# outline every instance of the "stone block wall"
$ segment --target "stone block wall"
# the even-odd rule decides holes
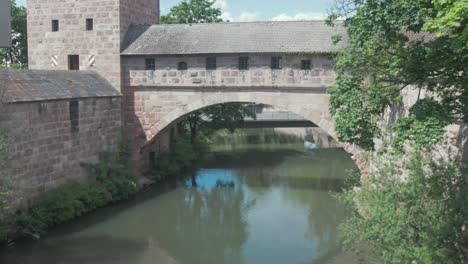
[[[116,89],[120,90],[121,75],[120,54],[124,37],[130,24],[153,24],[158,22],[159,12],[159,0],[27,0],[28,52],[29,68],[45,70],[68,70],[68,55],[79,55],[80,70],[93,70],[98,72],[112,84]],[[93,19],[93,31],[86,30],[86,19]],[[52,20],[59,20],[59,28],[57,32],[52,32]]]
[[[81,179],[87,176],[87,172],[79,164],[83,162],[97,162],[99,152],[116,150],[116,143],[121,134],[121,97],[109,97],[107,98],[91,98],[78,100],[78,123],[71,124],[73,118],[70,112],[70,100],[62,100],[4,104],[0,105],[0,129],[8,136],[8,156],[7,169],[0,172],[1,179],[7,179],[13,190],[14,200],[13,207],[26,204],[28,200],[41,193],[58,186],[70,180]]]
[[[206,61],[207,55],[179,56],[124,56],[122,60],[124,81],[125,86],[183,86],[232,86],[249,87],[256,86],[313,87],[329,87],[335,83],[335,74],[332,68],[331,59],[326,55],[315,55],[259,54],[249,55],[234,54],[230,55],[209,55],[217,57],[217,70],[206,70]],[[271,69],[271,56],[282,56],[282,69],[276,70]],[[238,57],[249,57],[249,70],[239,70],[238,63]],[[155,58],[155,70],[145,70],[145,58]],[[311,70],[301,70],[301,60],[311,60]],[[177,70],[178,62],[187,62],[188,70]]]

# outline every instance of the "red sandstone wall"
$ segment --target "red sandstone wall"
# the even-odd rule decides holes
[[[69,100],[62,100],[43,102],[20,103],[0,105],[0,129],[9,136],[9,156],[8,169],[0,172],[1,180],[7,175],[13,178],[9,181],[13,188],[15,200],[15,206],[25,204],[27,200],[42,192],[58,186],[69,180],[81,179],[87,176],[86,171],[80,166],[80,162],[97,162],[99,152],[112,150],[116,149],[116,142],[121,134],[121,98],[101,98],[99,99],[80,99],[79,104],[79,132],[72,132],[70,124]]]
[[[68,70],[68,55],[80,55],[80,70],[94,70],[109,81],[116,89],[120,90],[121,72],[120,60],[121,44],[130,24],[154,24],[159,22],[159,0],[28,0],[27,4],[28,48],[29,69],[56,70]],[[94,22],[94,27],[92,31],[86,31],[86,18],[92,18]],[[52,32],[51,20],[59,20],[59,32]]]

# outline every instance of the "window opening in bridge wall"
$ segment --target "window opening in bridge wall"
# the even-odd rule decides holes
[[[148,58],[146,59],[145,60],[145,69],[148,70],[155,70],[155,59],[153,58]]]
[[[304,70],[311,70],[311,60],[302,60],[301,63],[301,69]]]
[[[239,70],[248,70],[249,68],[249,58],[247,57],[239,57]]]
[[[206,69],[209,70],[216,70],[217,67],[216,62],[216,57],[210,57],[206,58]]]
[[[52,32],[56,32],[59,31],[59,20],[52,20],[51,23],[51,28]]]
[[[79,101],[77,100],[73,100],[69,102],[69,110],[70,120],[71,132],[78,132],[79,130]]]
[[[177,70],[183,71],[188,69],[187,63],[182,61],[183,62],[179,62],[177,68],[179,69]]]
[[[93,19],[91,18],[87,18],[86,21],[86,30],[88,31],[92,31],[93,29]]]
[[[282,57],[272,57],[271,60],[271,69],[281,69],[282,67],[281,63],[282,59]]]
[[[68,69],[71,70],[79,70],[80,66],[79,57],[79,55],[68,55]]]

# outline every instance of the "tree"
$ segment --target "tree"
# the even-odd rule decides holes
[[[11,7],[12,29],[12,47],[0,49],[0,68],[23,68],[27,67],[28,62],[27,41],[27,31],[26,12],[26,8],[21,6],[17,6],[16,0],[11,0]]]
[[[382,117],[386,109],[401,100],[402,89],[415,89],[420,95],[422,90],[428,91],[427,96],[418,98],[406,117],[398,119],[389,129],[394,135],[391,146],[389,165],[373,171],[364,185],[359,188],[345,191],[343,198],[353,210],[353,215],[341,226],[346,245],[355,250],[363,243],[387,263],[465,263],[468,259],[468,242],[466,228],[468,189],[466,156],[451,160],[437,160],[422,154],[442,138],[444,126],[459,121],[468,122],[468,85],[467,81],[468,37],[468,0],[337,0],[337,6],[328,19],[329,24],[341,23],[347,28],[349,45],[336,57],[337,84],[330,89],[331,99],[330,109],[336,120],[336,130],[341,141],[352,143],[368,150],[374,150],[374,138],[381,136]],[[411,161],[406,165],[401,165],[402,156],[394,155],[408,150],[412,152],[407,154]],[[341,41],[345,36],[336,36],[333,41]],[[337,18],[346,18],[338,23]],[[408,144],[412,148],[404,148]]]
[[[256,114],[254,104],[248,103],[241,103],[234,102],[230,103],[218,104],[201,109],[189,114],[186,121],[190,130],[190,138],[192,143],[194,142],[200,130],[203,130],[204,133],[210,133],[216,130],[223,129],[227,129],[232,132],[237,128],[242,127],[245,118],[248,117],[255,118]]]
[[[400,91],[405,88],[424,89],[433,95],[418,100],[411,110],[409,117],[401,118],[393,128],[397,138],[395,147],[401,148],[401,143],[410,140],[419,142],[419,146],[430,146],[442,137],[443,127],[457,120],[468,121],[468,81],[466,71],[468,64],[468,0],[417,0],[413,1],[401,0],[338,0],[337,6],[327,21],[332,25],[337,18],[346,18],[343,23],[349,35],[349,43],[346,49],[338,54],[336,61],[337,83],[330,91],[331,97],[331,112],[336,120],[336,129],[341,141],[352,143],[368,150],[374,149],[373,138],[381,136],[379,126],[383,112],[386,108],[400,99]],[[342,37],[334,37],[339,42]]]
[[[161,15],[161,24],[176,24],[199,23],[222,22],[221,13],[221,9],[213,7],[214,1],[206,0],[184,0],[179,4],[171,8],[170,12],[166,15]]]
[[[354,208],[353,213],[340,228],[344,236],[345,246],[359,252],[363,243],[368,250],[382,259],[384,263],[468,263],[468,235],[466,229],[466,217],[468,210],[466,203],[468,199],[468,164],[460,165],[459,161],[425,160],[422,154],[416,152],[410,155],[411,159],[406,168],[398,168],[394,163],[369,176],[369,184],[358,191],[351,189],[346,191],[341,197],[350,207]],[[400,176],[408,172],[407,181],[401,181]]]

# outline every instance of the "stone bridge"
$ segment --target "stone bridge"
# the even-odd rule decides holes
[[[154,152],[154,148],[148,147],[156,142],[156,149],[165,143],[170,132],[170,128],[187,115],[196,110],[218,104],[232,102],[245,102],[275,106],[277,110],[292,112],[310,121],[333,137],[335,137],[333,120],[329,113],[329,96],[323,88],[296,89],[292,88],[256,88],[244,89],[221,87],[199,89],[162,89],[134,88],[126,97],[127,105],[127,135],[132,135],[131,139],[135,152],[134,160],[145,161],[148,150]]]

